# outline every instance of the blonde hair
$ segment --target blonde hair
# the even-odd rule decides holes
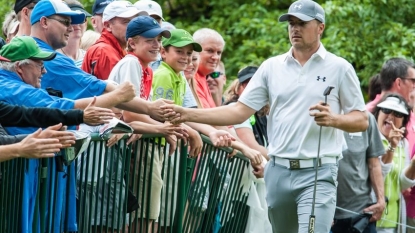
[[[203,108],[203,107],[199,98],[197,94],[197,89],[196,84],[193,77],[191,78],[190,78],[188,82],[193,95],[196,101],[198,109],[199,108]]]
[[[12,27],[16,25],[15,24],[19,24],[16,13],[14,11],[10,11],[10,12],[6,14],[5,19],[3,22],[2,29],[2,31],[5,38],[10,40],[12,38],[9,38],[11,35],[17,33],[18,29],[18,25],[14,28]],[[16,30],[12,32],[13,29],[14,29]]]
[[[133,49],[130,45],[129,40],[128,42],[129,38],[127,38],[127,51],[129,52],[133,52]],[[137,36],[129,37],[136,43],[138,43],[138,40],[140,36],[139,35],[135,35]]]
[[[86,51],[91,46],[99,39],[101,35],[98,33],[92,30],[88,30],[86,31],[85,31],[81,39],[80,44],[80,48]]]

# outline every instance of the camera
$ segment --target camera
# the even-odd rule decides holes
[[[367,212],[361,215],[360,215],[354,219],[353,220],[352,224],[353,224],[350,230],[350,232],[355,233],[360,233],[364,232],[365,228],[368,226],[369,222],[370,219],[373,213],[371,212]]]

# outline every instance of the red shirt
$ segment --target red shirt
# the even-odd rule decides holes
[[[103,80],[107,80],[111,71],[116,64],[126,55],[126,50],[122,49],[116,38],[109,32],[105,29],[103,29],[101,36],[96,42],[96,43],[89,48],[86,53],[82,65],[82,70],[95,76],[99,79]]]
[[[198,96],[201,104],[203,108],[212,108],[216,107],[216,105],[213,99],[209,88],[206,80],[206,76],[203,75],[198,72],[197,72],[194,77],[196,85],[196,93]]]

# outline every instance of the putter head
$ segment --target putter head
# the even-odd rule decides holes
[[[332,86],[328,86],[325,90],[323,94],[325,96],[331,95],[330,94],[331,90],[335,88]]]

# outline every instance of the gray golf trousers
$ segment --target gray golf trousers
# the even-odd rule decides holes
[[[315,175],[315,168],[307,168],[291,170],[279,164],[275,164],[273,158],[266,164],[264,176],[267,192],[266,197],[269,219],[273,229],[273,233],[308,233],[308,228],[309,218],[311,213],[313,194]],[[315,218],[315,233],[329,233],[334,216],[336,204],[336,193],[338,166],[337,164],[322,164],[318,169],[318,173],[316,195],[315,208],[314,212]]]

